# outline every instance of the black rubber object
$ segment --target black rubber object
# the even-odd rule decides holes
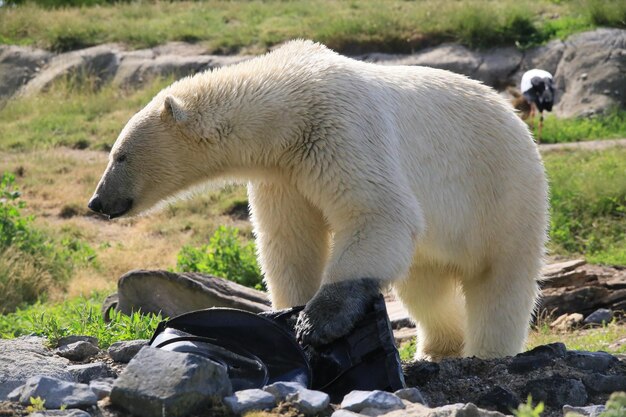
[[[339,401],[352,390],[379,390],[394,391],[405,387],[399,356],[394,340],[383,297],[379,295],[373,302],[364,318],[357,322],[354,330],[347,335],[327,345],[316,348],[299,345],[295,337],[294,326],[302,307],[256,314],[234,309],[216,308],[195,311],[161,322],[150,342],[151,346],[168,350],[193,353],[209,358],[226,366],[234,391],[251,388],[259,388],[277,381],[288,381],[297,382],[307,387],[328,393],[333,401]]]

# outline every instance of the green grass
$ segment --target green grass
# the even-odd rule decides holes
[[[55,346],[61,337],[72,335],[84,335],[98,338],[100,348],[106,348],[116,341],[140,339],[150,339],[162,317],[150,314],[145,316],[135,312],[132,316],[126,316],[119,313],[113,313],[111,323],[105,323],[100,312],[101,305],[99,301],[105,297],[101,294],[94,294],[90,297],[79,297],[59,303],[51,304],[38,303],[9,314],[0,315],[0,338],[11,338],[26,335],[36,335],[46,337],[51,346]]]
[[[0,108],[0,150],[12,150],[19,151],[45,149],[61,146],[79,149],[109,149],[130,117],[148,103],[156,93],[173,81],[171,78],[150,80],[143,86],[137,89],[122,89],[110,84],[97,89],[93,80],[76,77],[62,80],[54,84],[50,90],[31,97],[16,98],[8,102],[4,108]],[[626,137],[626,111],[614,110],[606,115],[590,118],[568,119],[558,119],[551,115],[546,118],[542,138],[544,143],[556,143],[600,139]]]
[[[626,265],[626,148],[615,148],[596,152],[591,151],[551,153],[544,156],[551,187],[551,211],[550,248],[552,253],[571,256],[581,254],[590,262],[615,265]]]
[[[593,140],[598,139],[626,138],[626,111],[613,110],[604,115],[600,115],[589,118],[557,119],[553,114],[545,118],[542,134],[542,143],[558,143]]]
[[[620,0],[585,0],[563,1],[535,0],[487,0],[466,2],[425,0],[419,1],[388,0],[383,4],[374,0],[348,1],[317,0],[220,1],[215,0],[166,2],[162,1],[140,1],[116,3],[100,0],[38,0],[45,4],[84,4],[103,3],[99,6],[65,7],[48,8],[27,2],[14,7],[0,7],[0,43],[31,45],[53,50],[69,50],[107,42],[122,42],[134,48],[149,47],[169,41],[201,42],[214,51],[262,50],[288,39],[303,37],[321,41],[340,51],[385,51],[404,52],[443,41],[457,41],[470,46],[486,47],[508,44],[523,47],[599,26],[626,27],[626,5]]]
[[[169,79],[154,80],[142,88],[134,90],[125,90],[110,84],[98,89],[93,87],[90,81],[77,78],[63,80],[57,83],[47,92],[32,97],[11,100],[0,112],[0,150],[22,150],[43,149],[59,146],[81,149],[87,148],[98,149],[108,149],[113,144],[119,133],[130,117],[148,103],[157,92],[173,81]]]

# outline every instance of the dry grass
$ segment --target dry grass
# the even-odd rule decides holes
[[[0,153],[0,159],[3,169],[22,174],[17,180],[17,186],[23,191],[23,198],[27,203],[26,212],[37,216],[36,225],[57,234],[70,235],[82,239],[97,251],[97,263],[95,267],[77,268],[67,293],[56,296],[74,296],[89,293],[93,290],[112,290],[119,276],[131,269],[148,268],[171,268],[175,266],[178,250],[185,244],[199,245],[206,242],[217,226],[224,224],[239,227],[249,238],[251,227],[247,221],[234,219],[224,214],[232,202],[246,199],[244,187],[229,186],[222,190],[209,191],[187,201],[179,202],[161,212],[135,219],[110,222],[91,215],[86,207],[88,201],[106,164],[107,156],[106,152],[73,150],[62,148],[47,151],[35,151],[23,153]]]

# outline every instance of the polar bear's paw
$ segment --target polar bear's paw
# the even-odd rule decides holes
[[[331,342],[347,334],[353,329],[356,322],[364,316],[367,308],[379,293],[381,284],[378,280],[366,278],[323,285],[315,296],[309,302],[299,316],[296,326],[296,333],[299,342],[305,345],[320,346]]]

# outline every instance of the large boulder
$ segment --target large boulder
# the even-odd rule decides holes
[[[119,65],[119,58],[120,46],[113,44],[105,44],[76,51],[60,54],[51,59],[45,67],[41,69],[40,73],[26,84],[21,90],[21,94],[26,95],[33,95],[46,90],[56,81],[65,77],[76,77],[81,78],[92,77],[95,82],[96,86],[101,84],[113,77]]]
[[[626,40],[626,30],[616,29],[600,29],[583,33],[572,36],[566,40],[563,55],[556,71],[555,78],[558,99],[554,111],[559,117],[571,117],[591,115],[605,112],[609,109],[616,106],[623,107],[626,103]]]
[[[173,317],[194,310],[213,307],[224,307],[235,308],[253,312],[259,312],[269,310],[270,304],[267,294],[218,277],[196,273],[177,273],[160,270],[137,270],[128,272],[118,280],[117,311],[127,314],[140,310],[145,313],[160,313],[167,317]],[[104,313],[106,318],[107,313],[106,307]]]
[[[24,47],[5,45],[0,45],[0,105],[9,98],[31,79],[37,75],[41,68],[49,61],[53,54],[43,50],[28,47]]]

